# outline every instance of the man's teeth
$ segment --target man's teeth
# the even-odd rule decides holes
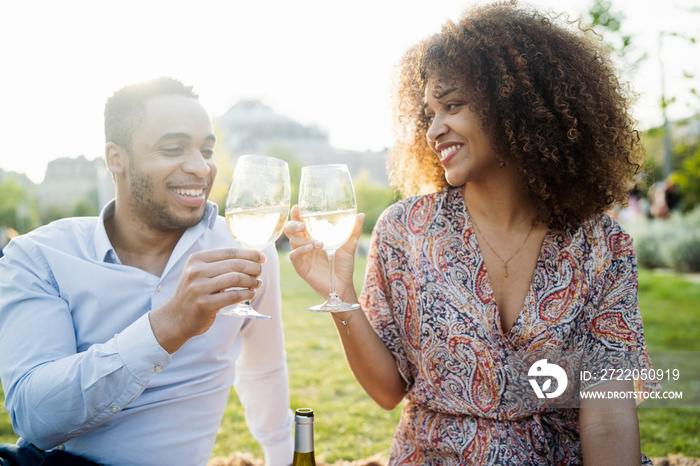
[[[440,154],[440,158],[443,159],[453,152],[461,148],[461,145],[453,145],[448,148],[441,151]]]
[[[186,196],[190,196],[194,197],[201,196],[205,190],[201,189],[174,189],[174,191],[178,194]]]

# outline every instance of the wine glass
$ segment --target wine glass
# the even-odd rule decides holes
[[[290,178],[288,164],[283,160],[260,155],[243,155],[237,160],[225,205],[225,215],[228,228],[232,235],[243,247],[260,250],[275,242],[283,230],[289,213],[290,199]],[[218,313],[252,318],[269,319],[271,317],[258,313],[251,306],[248,300],[222,309]]]
[[[310,307],[311,312],[337,312],[354,310],[360,308],[359,304],[351,304],[342,302],[336,293],[334,279],[334,259],[336,250],[342,246],[349,238],[354,227],[357,213],[356,199],[351,177],[347,166],[342,164],[329,164],[303,167],[300,180],[299,195],[300,216],[309,235],[316,240],[322,241],[329,260],[330,278],[330,285],[329,296],[325,303]]]

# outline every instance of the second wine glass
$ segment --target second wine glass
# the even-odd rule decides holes
[[[290,197],[290,178],[288,164],[283,160],[260,155],[243,155],[237,160],[225,205],[225,213],[227,225],[232,235],[243,247],[260,250],[275,242],[283,230],[289,213]],[[249,318],[270,319],[270,316],[259,313],[252,308],[249,301],[219,310],[220,314],[235,315]]]
[[[310,310],[316,312],[337,312],[354,310],[360,307],[358,303],[352,304],[343,302],[338,296],[335,290],[334,260],[336,251],[348,240],[354,227],[357,213],[356,199],[351,177],[347,166],[342,164],[328,164],[303,167],[300,180],[299,197],[300,215],[309,235],[316,240],[322,241],[329,260],[330,278],[330,285],[329,296],[325,303],[311,307]]]

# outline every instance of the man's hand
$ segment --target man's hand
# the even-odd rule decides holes
[[[197,252],[190,256],[181,276],[174,294],[164,305],[150,312],[150,322],[154,333],[160,345],[167,351],[172,354],[191,338],[204,333],[211,327],[219,309],[255,297],[255,291],[261,284],[259,279],[262,269],[261,265],[266,259],[264,255],[255,250],[239,248],[225,248]]]

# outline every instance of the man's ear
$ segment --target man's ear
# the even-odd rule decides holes
[[[105,157],[107,169],[115,176],[122,174],[126,171],[126,167],[128,162],[125,148],[112,142],[108,142],[105,147]]]

